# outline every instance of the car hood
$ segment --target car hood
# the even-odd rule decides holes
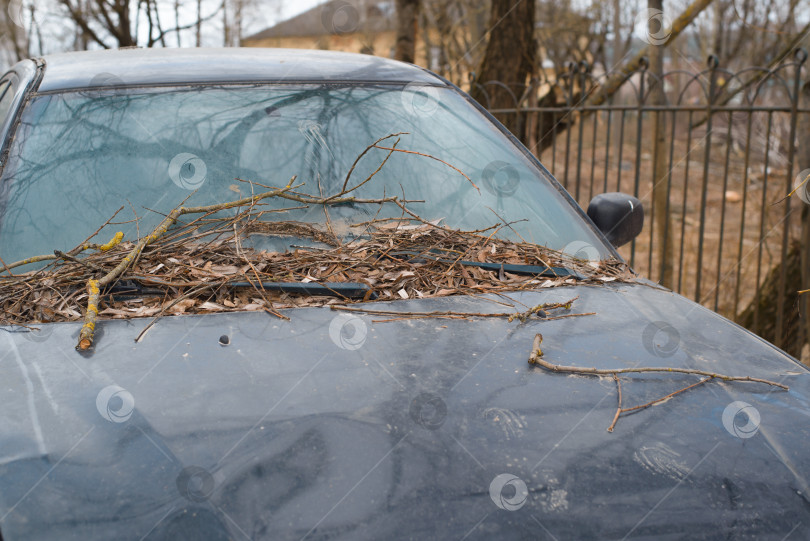
[[[311,307],[286,311],[289,322],[262,312],[164,317],[137,344],[134,340],[149,319],[102,321],[94,353],[85,357],[74,351],[79,323],[45,324],[39,333],[4,331],[0,395],[4,407],[0,445],[0,529],[4,539],[206,538],[210,539],[567,538],[807,538],[810,527],[810,456],[804,449],[810,435],[810,376],[795,360],[738,326],[672,292],[640,283],[552,288],[499,295],[369,303],[364,307],[400,312],[399,318]],[[617,383],[611,378],[552,373],[527,363],[535,333],[543,333],[544,359],[553,363],[606,369],[645,366],[694,368],[729,375],[765,378],[790,385],[789,392],[759,383],[711,381],[651,407],[621,417],[613,433],[607,431],[617,409]],[[505,318],[405,319],[403,312],[444,311],[490,313],[561,301],[577,297],[570,312],[596,314],[552,320],[509,321]],[[647,373],[622,375],[623,406],[642,405],[698,381],[692,374]]]

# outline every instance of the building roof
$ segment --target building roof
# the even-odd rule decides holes
[[[266,39],[285,37],[309,37],[360,32],[370,32],[375,33],[393,30],[396,22],[394,4],[392,0],[331,0],[294,17],[246,38],[242,41],[256,41]]]
[[[415,82],[444,85],[443,81],[424,69],[414,65],[369,55],[328,51],[272,48],[214,48],[210,49],[135,49],[88,51],[57,54],[43,57],[46,65],[44,76],[39,88],[41,92],[68,89],[147,85],[169,85],[191,83],[290,82]]]

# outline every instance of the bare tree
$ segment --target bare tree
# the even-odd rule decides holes
[[[477,69],[482,59],[485,48],[479,45],[486,43],[487,20],[490,10],[489,1],[473,0],[431,0],[423,3],[421,7],[420,26],[422,30],[421,35],[427,51],[437,58],[428,67],[460,85],[465,84],[469,73]]]
[[[798,14],[807,13],[808,5],[807,0],[715,0],[713,4],[712,16],[696,21],[696,29],[694,35],[703,58],[712,53],[718,57],[720,64],[730,69],[738,69],[751,66],[764,66],[772,60],[774,52],[784,49],[789,40],[795,37],[799,29],[799,25],[807,22],[806,16],[797,18]]]
[[[608,34],[611,26],[607,19],[610,13],[607,4],[600,2],[592,2],[587,11],[576,7],[569,0],[545,0],[538,3],[536,39],[546,59],[552,62],[557,73],[564,71],[568,63],[573,62],[585,61],[591,64],[600,63],[607,66],[606,54]]]
[[[244,15],[245,9],[252,4],[251,0],[222,0],[223,24],[223,44],[227,47],[236,47],[240,46],[243,35]]]
[[[157,45],[166,46],[166,36],[184,30],[194,28],[199,32],[202,23],[215,17],[222,8],[219,4],[212,13],[202,16],[201,4],[198,0],[198,13],[195,21],[185,25],[179,25],[179,2],[175,0],[58,0],[68,17],[76,26],[87,46],[91,42],[106,48],[140,46],[151,47]],[[175,24],[172,28],[163,28],[160,16],[159,4],[166,4],[176,11]],[[141,19],[145,20],[146,32],[139,31],[138,24]]]
[[[0,0],[0,6],[2,21],[2,39],[4,48],[8,53],[8,60],[13,63],[29,56],[30,44],[30,33],[25,27],[24,15],[21,4],[17,1],[13,0]]]
[[[415,50],[417,29],[419,17],[420,0],[396,0],[396,15],[397,19],[396,30],[396,38],[394,58],[401,61],[413,63],[415,59]]]
[[[489,22],[489,41],[476,79],[482,83],[490,81],[499,81],[509,84],[525,85],[530,77],[535,74],[537,63],[537,43],[534,38],[535,4],[534,0],[492,0],[492,4]],[[492,109],[515,107],[514,98],[505,90],[491,89],[488,93],[482,86],[474,86],[471,93],[474,99]]]

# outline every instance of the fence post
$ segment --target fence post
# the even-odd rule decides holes
[[[643,121],[645,94],[645,78],[648,77],[647,72],[649,65],[649,58],[643,57],[640,61],[638,71],[640,77],[639,82],[637,98],[636,117],[636,132],[634,184],[633,192],[633,196],[638,198],[640,190],[640,180],[641,160],[643,136]],[[631,242],[630,263],[631,267],[635,267],[636,244],[637,240],[635,237]],[[647,269],[649,274],[651,269]]]
[[[710,70],[709,88],[707,100],[707,112],[706,135],[704,139],[705,150],[703,168],[703,180],[701,190],[700,219],[698,241],[698,249],[696,271],[695,302],[700,303],[702,302],[701,284],[703,260],[703,253],[708,189],[710,160],[711,156],[712,129],[712,123],[713,107],[716,93],[718,58],[714,55],[710,55],[707,62]]]
[[[538,140],[537,135],[537,120],[538,112],[531,110],[537,108],[538,104],[538,99],[537,94],[539,87],[539,81],[538,77],[531,77],[527,104],[529,111],[527,115],[527,139],[528,147],[533,154],[539,157],[539,153],[537,149]]]

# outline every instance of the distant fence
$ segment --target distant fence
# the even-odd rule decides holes
[[[640,237],[620,251],[637,272],[738,321],[799,356],[793,345],[808,342],[808,326],[797,322],[800,304],[796,293],[807,276],[799,255],[802,235],[807,235],[810,200],[806,186],[790,198],[801,172],[810,173],[810,83],[802,88],[801,73],[808,54],[799,48],[792,56],[771,69],[753,67],[734,73],[720,67],[715,57],[709,57],[708,67],[698,72],[679,70],[667,72],[659,79],[643,65],[608,102],[597,106],[587,105],[587,98],[603,77],[593,73],[585,63],[571,64],[566,72],[547,79],[534,79],[529,86],[473,81],[470,87],[483,92],[485,105],[533,151],[584,209],[593,195],[607,191],[626,191],[641,199],[645,207],[645,227]],[[665,213],[670,220],[655,219],[653,204],[653,186],[665,190]],[[664,144],[655,145],[655,120],[664,125]],[[651,88],[663,84],[663,95],[653,102]]]

